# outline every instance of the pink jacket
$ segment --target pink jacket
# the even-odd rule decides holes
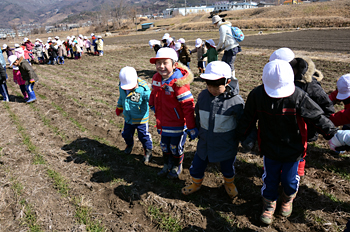
[[[34,45],[32,42],[28,41],[23,44],[25,45],[27,50],[30,51],[33,49]]]
[[[33,53],[27,50],[24,50],[24,59],[30,59],[29,53],[30,54],[31,54]]]
[[[84,40],[84,43],[86,48],[90,48],[91,46],[91,42],[88,40]]]
[[[22,78],[21,74],[19,70],[13,70],[13,76],[14,82],[18,84],[19,85],[25,85],[25,82]]]
[[[20,47],[15,49],[15,55],[18,57],[16,58],[24,57],[24,52],[23,48]]]

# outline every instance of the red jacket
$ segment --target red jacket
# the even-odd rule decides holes
[[[162,84],[162,76],[158,73],[155,74],[152,79],[152,91],[150,96],[149,105],[155,107],[155,115],[157,124],[157,128],[160,134],[164,136],[176,137],[182,135],[185,128],[191,129],[195,128],[194,105],[194,101],[193,96],[190,90],[190,84],[194,78],[192,73],[183,65],[179,64],[175,70],[173,75]]]
[[[340,126],[348,124],[350,124],[350,108],[336,112],[338,113],[336,113],[331,115],[329,118],[334,124],[336,126]]]

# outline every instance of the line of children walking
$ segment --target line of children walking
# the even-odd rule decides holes
[[[239,142],[243,143],[255,128],[258,120],[258,131],[259,147],[264,159],[263,185],[261,192],[263,199],[263,210],[259,220],[266,224],[271,224],[276,207],[278,195],[278,187],[281,182],[283,190],[280,214],[285,217],[289,217],[292,212],[292,203],[298,192],[300,177],[298,173],[298,167],[300,162],[304,157],[307,145],[307,122],[315,125],[315,129],[327,139],[332,150],[344,145],[350,144],[350,131],[338,131],[319,105],[310,97],[307,91],[322,91],[312,83],[316,71],[309,60],[308,68],[304,67],[306,58],[302,60],[296,59],[297,63],[289,62],[295,59],[290,50],[284,51],[278,55],[279,51],[275,52],[263,69],[262,79],[263,83],[251,91],[245,104],[238,92],[240,90],[230,85],[232,74],[231,67],[223,61],[214,61],[210,62],[200,77],[205,80],[207,88],[200,93],[195,107],[192,93],[190,89],[190,84],[193,80],[193,75],[187,67],[178,62],[178,56],[173,48],[160,48],[150,62],[156,66],[157,73],[152,77],[152,92],[144,92],[147,88],[141,90],[146,96],[139,94],[137,83],[144,82],[138,79],[136,71],[129,67],[123,68],[120,75],[120,88],[121,92],[116,111],[118,115],[127,110],[128,114],[124,115],[125,125],[123,136],[127,144],[125,153],[130,154],[133,146],[132,136],[137,125],[130,131],[127,123],[133,117],[148,122],[148,107],[141,109],[140,104],[131,104],[127,102],[135,101],[140,102],[142,97],[143,108],[148,105],[154,111],[157,124],[157,130],[161,137],[160,143],[163,154],[164,166],[158,174],[173,179],[178,178],[182,171],[182,165],[184,154],[184,145],[187,135],[192,139],[198,138],[197,149],[189,171],[193,182],[181,189],[184,196],[199,191],[202,184],[205,170],[209,162],[220,162],[226,192],[232,198],[239,194],[234,183],[235,171],[234,165],[237,153]],[[151,141],[147,126],[145,130],[140,130],[139,138],[145,149],[144,161],[149,163],[151,156],[150,145],[147,149],[147,142]],[[308,90],[304,87],[296,88],[296,81],[300,82],[314,90]],[[126,69],[132,70],[129,74],[123,71]],[[134,116],[130,117],[129,113],[134,112]],[[345,89],[338,86],[340,92]],[[140,120],[135,123],[140,125]],[[141,113],[142,117],[136,114]],[[344,97],[339,94],[339,98]]]

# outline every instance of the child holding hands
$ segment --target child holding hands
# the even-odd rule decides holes
[[[166,176],[171,179],[176,179],[182,173],[182,163],[184,156],[184,145],[187,135],[186,128],[192,140],[197,137],[198,131],[195,125],[194,110],[194,100],[190,88],[190,84],[194,78],[192,74],[187,67],[177,62],[178,58],[176,51],[171,48],[160,48],[157,53],[156,57],[150,59],[150,64],[155,64],[157,72],[152,79],[152,90],[149,103],[150,107],[154,110],[156,119],[158,132],[161,136],[161,148],[163,153],[164,163],[163,169],[157,175]]]

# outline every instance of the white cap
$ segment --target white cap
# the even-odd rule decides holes
[[[58,40],[59,38],[59,36],[55,36],[55,39]]]
[[[232,73],[231,68],[228,64],[222,61],[211,61],[207,66],[205,70],[205,73],[200,75],[201,78],[208,80],[217,80],[222,78],[226,78],[227,79],[231,78]]]
[[[338,93],[336,97],[339,100],[343,100],[348,98],[349,96],[350,98],[350,73],[348,74],[344,74],[346,75],[341,76],[337,82],[337,85]]]
[[[272,60],[278,59],[283,60],[288,62],[292,61],[295,57],[295,55],[293,51],[290,49],[285,47],[277,50],[272,53],[269,59],[269,61],[274,61]]]
[[[37,40],[41,43],[43,42],[41,39]]]
[[[35,41],[39,41],[39,37],[38,39],[37,37]]]
[[[86,40],[88,39],[87,36],[82,37]]]
[[[223,19],[219,17],[221,16],[215,15],[212,17],[212,24],[214,24],[222,20]]]
[[[17,56],[16,55],[13,55],[9,56],[8,60],[10,64],[11,67],[16,60],[17,60]]]
[[[3,44],[3,49],[6,49],[7,48],[7,44]]]
[[[136,87],[138,78],[136,70],[132,67],[127,66],[123,68],[122,68],[119,74],[120,84],[121,88],[124,90],[128,90],[132,89]]]
[[[50,37],[48,37],[49,42],[51,40],[53,39]]]
[[[181,43],[180,42],[176,42],[175,45],[175,51],[177,51],[181,49]]]
[[[14,47],[19,48],[21,46],[18,44],[14,44]]]
[[[160,48],[157,53],[156,56],[156,57],[151,58],[150,61],[151,64],[155,64],[157,59],[171,59],[177,62],[178,60],[178,56],[175,50],[171,48],[166,47],[164,48]]]
[[[173,38],[169,37],[167,40],[167,45],[169,46],[171,43],[172,42],[174,41]]]
[[[23,41],[23,42],[27,42],[28,40],[28,38],[26,36]]]
[[[78,35],[80,36],[78,37],[83,38],[83,35],[81,34]]]
[[[69,36],[67,36],[67,40],[70,40],[72,38]]]
[[[13,66],[13,70],[19,70],[19,67],[14,65]]]
[[[97,38],[102,38],[102,36],[100,35],[98,35]]]
[[[184,42],[185,44],[185,39],[183,38],[181,38],[176,41],[179,42],[183,44]]]
[[[205,41],[210,44],[210,46],[214,47],[215,48],[216,48],[215,43],[213,40],[214,39],[210,39]]]
[[[91,33],[91,37],[94,36],[94,33]]]
[[[74,35],[70,38],[74,39],[76,37]]]
[[[170,38],[170,34],[169,33],[165,33],[162,38],[162,40],[168,40],[166,39]]]
[[[159,40],[149,40],[149,45],[151,49],[154,45],[158,44],[159,46],[161,44]]]
[[[195,47],[197,47],[197,48],[201,46],[202,44],[202,40],[199,38],[197,38],[195,42]]]
[[[40,43],[38,42],[33,43],[37,46],[38,45],[40,45]]]
[[[295,90],[293,69],[289,63],[283,60],[276,59],[276,60],[270,62],[266,64],[263,70],[262,80],[263,82],[265,91],[267,95],[273,98],[282,98],[287,97],[293,94]]]

